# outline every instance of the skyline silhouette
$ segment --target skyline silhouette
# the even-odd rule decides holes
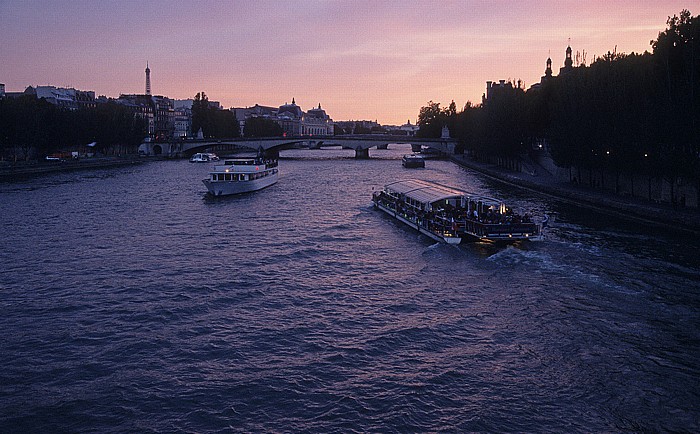
[[[460,109],[468,100],[479,104],[487,80],[522,80],[526,88],[537,82],[544,73],[546,58],[551,57],[555,72],[563,65],[566,46],[570,43],[574,53],[586,53],[586,64],[609,51],[628,53],[650,51],[649,42],[665,29],[666,18],[689,6],[683,2],[623,1],[611,7],[608,1],[585,2],[528,1],[504,8],[491,2],[413,3],[312,1],[295,4],[272,2],[183,2],[27,1],[6,0],[0,4],[0,58],[4,60],[0,78],[7,91],[20,91],[30,85],[68,86],[116,98],[121,93],[143,93],[146,61],[151,69],[152,93],[185,100],[202,91],[225,107],[281,104],[295,98],[301,107],[314,107],[320,102],[334,119],[372,119],[384,124],[400,124],[417,119],[419,108],[431,100],[446,106],[453,98]]]

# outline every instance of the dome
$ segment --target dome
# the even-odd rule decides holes
[[[292,104],[287,104],[283,105],[278,108],[278,117],[302,118],[302,109],[293,102]]]

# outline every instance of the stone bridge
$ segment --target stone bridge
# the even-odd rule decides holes
[[[242,149],[247,149],[258,152],[271,157],[279,157],[279,151],[286,149],[311,148],[319,148],[323,146],[341,146],[346,149],[354,149],[356,158],[369,158],[369,149],[375,147],[379,149],[386,149],[388,144],[411,144],[414,152],[418,152],[424,146],[449,155],[454,154],[457,140],[448,137],[438,138],[419,138],[403,136],[379,135],[340,135],[336,136],[310,136],[288,137],[216,139],[200,139],[172,142],[145,142],[140,145],[139,152],[144,155],[177,158],[188,157],[195,153],[207,151],[223,153]]]

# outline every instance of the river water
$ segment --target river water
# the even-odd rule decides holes
[[[647,432],[700,430],[700,241],[630,224],[526,191],[502,185],[446,161],[427,160],[426,169],[403,169],[399,158],[411,148],[392,144],[388,150],[371,150],[371,160],[354,160],[353,151],[337,149],[282,151],[280,181],[268,189],[238,197],[209,199],[202,181],[210,166],[182,161],[157,161],[134,167],[55,174],[0,185],[1,246],[0,295],[0,432],[505,432]],[[412,177],[437,181],[463,189],[505,199],[517,209],[556,216],[544,242],[507,247],[438,244],[371,208],[371,192],[392,181]]]

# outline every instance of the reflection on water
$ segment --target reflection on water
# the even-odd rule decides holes
[[[446,161],[428,160],[424,170],[403,169],[400,158],[411,147],[391,145],[389,150],[370,150],[370,160],[356,160],[352,150],[335,149],[282,151],[279,183],[256,193],[211,200],[202,182],[210,166],[165,160],[128,168],[58,174],[0,185],[0,214],[3,219],[0,327],[4,333],[0,355],[0,426],[19,431],[244,431],[581,431],[698,431],[699,286],[698,243],[634,226],[489,180]],[[545,242],[505,246],[478,243],[456,246],[440,245],[372,209],[371,193],[390,181],[417,177],[496,197],[538,216],[547,213],[557,216]]]

